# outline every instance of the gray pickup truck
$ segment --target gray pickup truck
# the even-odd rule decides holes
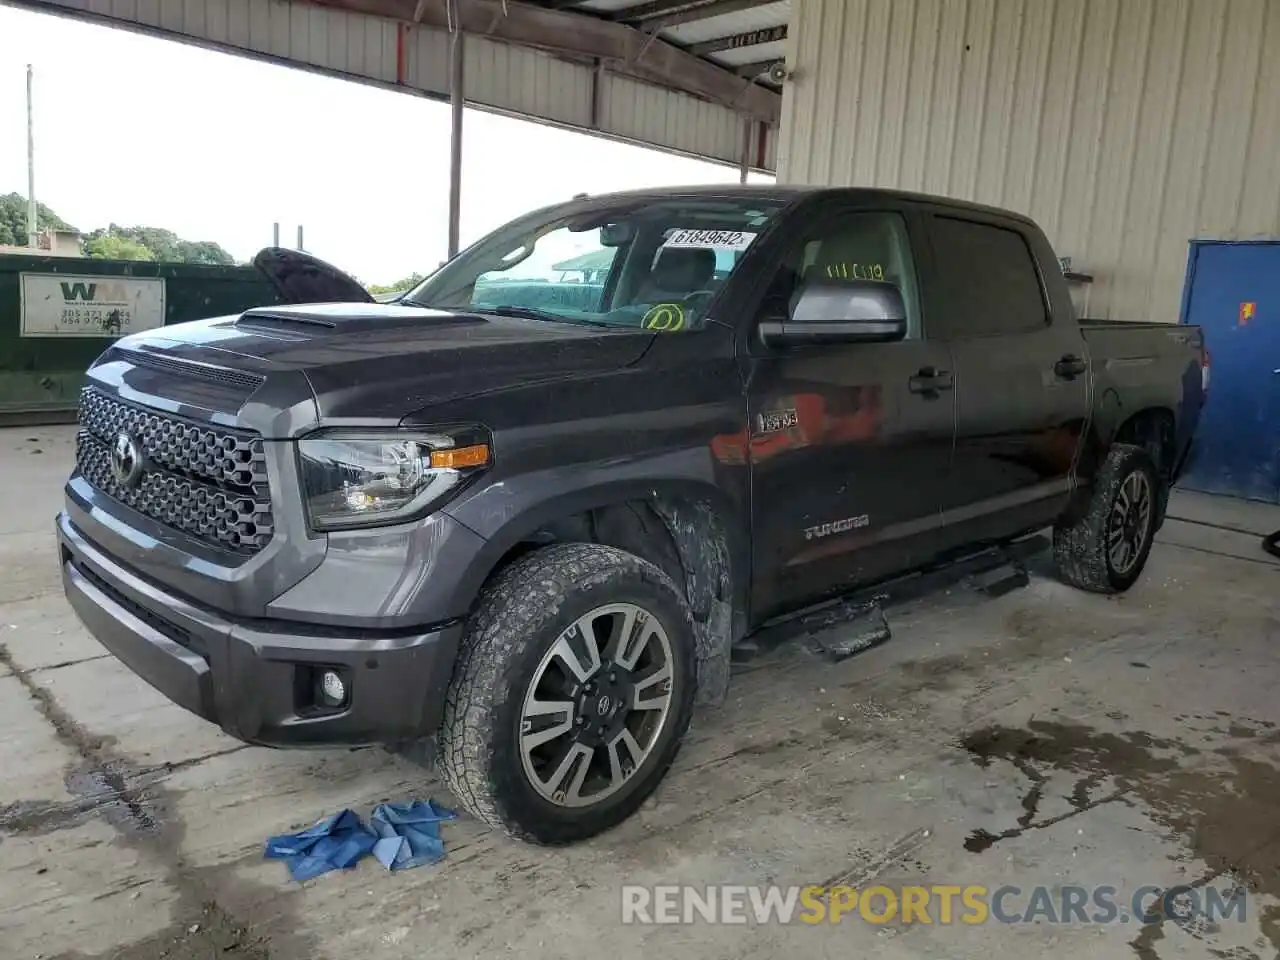
[[[81,406],[76,465],[57,524],[66,596],[106,649],[176,702],[248,742],[278,746],[426,742],[461,803],[481,820],[538,843],[572,843],[621,822],[655,789],[674,759],[695,705],[724,698],[732,647],[761,627],[863,586],[1051,526],[1061,577],[1087,591],[1125,591],[1139,576],[1190,445],[1209,374],[1199,329],[1184,325],[1078,323],[1056,258],[1039,228],[1019,215],[946,200],[870,190],[721,187],[584,197],[516,219],[465,251],[395,302],[377,303],[346,275],[306,256],[277,251],[263,261],[292,303],[125,337],[91,367]]]

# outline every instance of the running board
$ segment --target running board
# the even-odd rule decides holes
[[[988,548],[927,569],[884,582],[768,622],[733,646],[732,658],[735,663],[744,663],[790,640],[803,639],[809,648],[837,662],[889,640],[892,633],[884,610],[927,596],[967,580],[973,590],[993,599],[1029,584],[1025,561],[1049,548],[1051,540],[1043,535],[1035,535],[1003,546]]]

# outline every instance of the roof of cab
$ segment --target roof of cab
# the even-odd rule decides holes
[[[650,188],[575,197],[572,201],[558,206],[570,207],[579,206],[585,210],[604,204],[685,198],[694,199],[753,199],[786,203],[817,195],[832,199],[874,196],[946,206],[955,209],[1015,220],[1030,224],[1031,220],[1023,214],[1009,210],[948,197],[870,187],[837,187],[779,184],[706,184]]]

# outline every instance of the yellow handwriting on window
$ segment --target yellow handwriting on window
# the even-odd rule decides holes
[[[680,304],[672,303],[655,304],[644,316],[642,326],[648,330],[663,332],[679,331],[684,327],[685,317],[683,308]]]
[[[827,276],[831,278],[871,281],[882,281],[886,278],[883,265],[878,263],[870,264],[854,262],[831,264],[827,266]]]

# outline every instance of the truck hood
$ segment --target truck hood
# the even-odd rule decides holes
[[[396,303],[345,303],[287,305],[253,309],[242,315],[180,324],[124,337],[100,360],[97,380],[123,382],[135,393],[231,416],[252,402],[281,408],[314,401],[318,417],[396,421],[436,404],[515,386],[612,371],[635,362],[655,336],[651,332],[429,309]],[[251,386],[227,397],[217,392],[234,379]],[[211,410],[209,402],[216,394],[223,398]],[[138,374],[131,383],[128,375],[136,366]]]

